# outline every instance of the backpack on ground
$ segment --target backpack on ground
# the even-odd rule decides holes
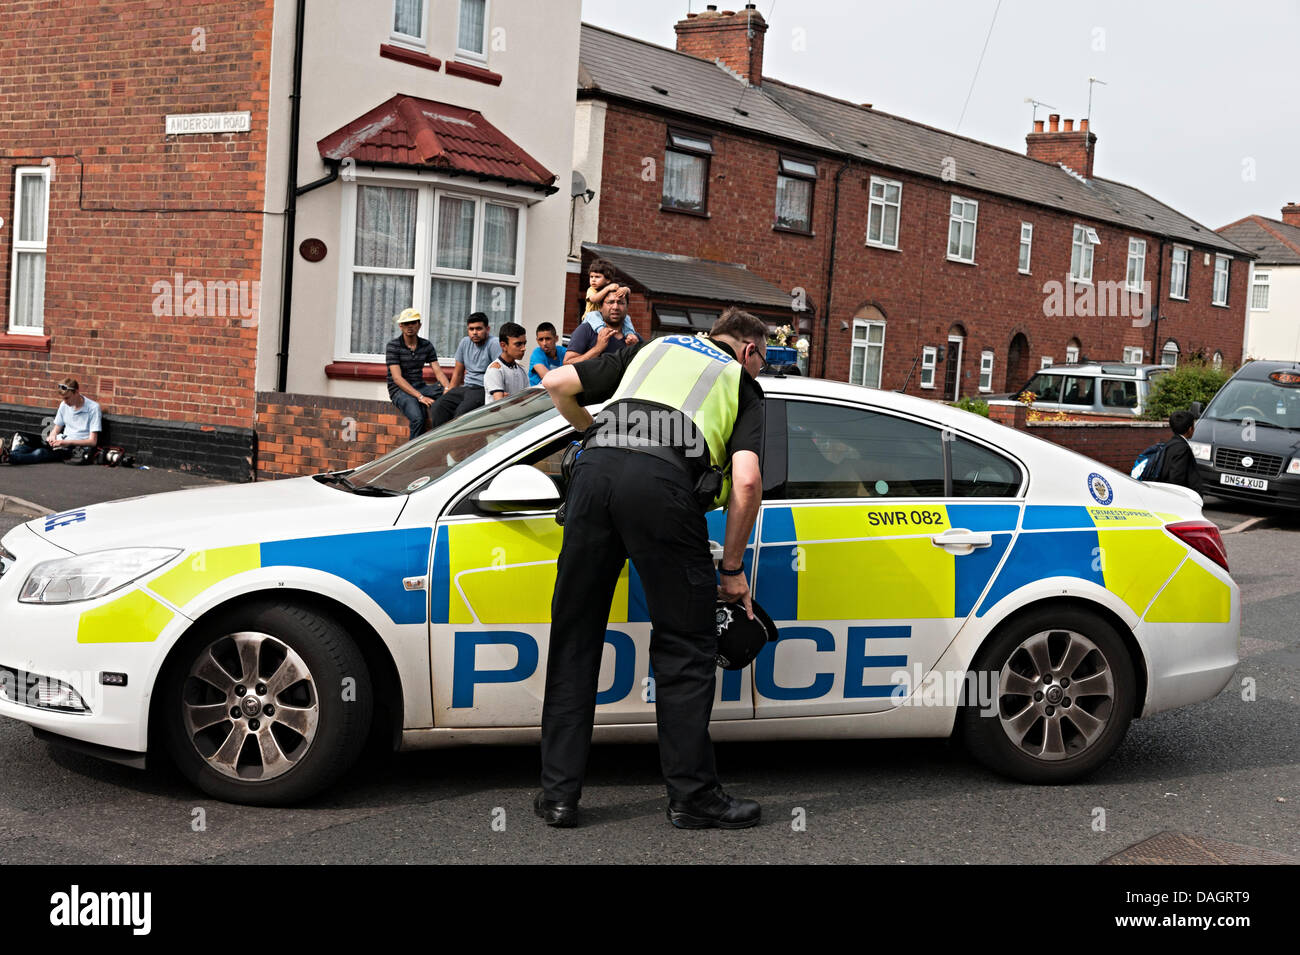
[[[1162,442],[1151,446],[1140,453],[1135,462],[1130,475],[1134,479],[1144,481],[1159,481],[1163,468],[1167,442]]]

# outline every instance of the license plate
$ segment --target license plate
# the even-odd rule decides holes
[[[1253,478],[1229,474],[1221,474],[1220,479],[1220,484],[1242,488],[1263,491],[1268,490],[1268,481],[1264,479]]]

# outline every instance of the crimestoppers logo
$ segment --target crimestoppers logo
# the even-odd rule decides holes
[[[50,924],[54,926],[73,927],[130,926],[134,935],[148,935],[151,930],[152,897],[149,891],[95,892],[82,890],[74,883],[68,892],[56,892],[51,897]]]

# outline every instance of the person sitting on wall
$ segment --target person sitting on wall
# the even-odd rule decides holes
[[[523,358],[527,343],[526,329],[515,322],[506,322],[501,327],[498,334],[500,356],[490,363],[484,375],[484,386],[487,403],[503,399],[530,388],[528,373]]]
[[[47,441],[48,446],[14,448],[8,456],[12,465],[34,464],[68,459],[79,448],[96,448],[102,428],[102,416],[99,404],[80,393],[78,380],[68,376],[57,385],[62,400],[56,412],[53,430]]]
[[[625,334],[622,329],[626,314],[626,293],[621,290],[608,294],[603,300],[600,314],[603,323],[597,332],[590,324],[580,324],[571,337],[564,363],[569,365],[589,360],[603,354],[613,354],[628,346],[636,344],[636,336]]]
[[[437,427],[486,403],[483,385],[484,373],[491,362],[500,356],[501,351],[499,341],[489,335],[489,324],[485,312],[473,312],[467,318],[467,334],[458,345],[455,355],[455,365],[451,379],[451,386],[436,403],[433,414],[433,427]]]
[[[541,383],[541,378],[549,371],[562,365],[567,351],[566,346],[559,345],[555,326],[550,322],[544,322],[538,325],[536,332],[537,347],[533,351],[529,359],[529,385],[537,385]]]
[[[418,336],[422,321],[420,313],[412,308],[406,308],[394,319],[402,334],[387,343],[385,361],[388,371],[388,392],[390,399],[409,421],[409,436],[412,440],[424,432],[426,425],[426,413],[450,385],[440,366],[436,349],[429,340]],[[425,364],[430,364],[438,384],[426,383],[423,376]]]

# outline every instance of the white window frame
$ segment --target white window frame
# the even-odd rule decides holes
[[[456,59],[470,61],[480,64],[486,64],[488,59],[489,40],[491,33],[491,0],[484,0],[484,19],[482,41],[483,53],[464,49],[459,46],[461,13],[461,0],[457,0],[456,51],[455,55]]]
[[[1215,350],[1212,360],[1212,367],[1216,370],[1222,369],[1224,358],[1222,352]]]
[[[1191,247],[1175,245],[1172,253],[1169,298],[1182,301],[1187,301],[1188,280],[1190,269],[1190,261]],[[1178,275],[1179,259],[1179,253],[1182,253],[1183,259],[1181,263],[1181,285],[1179,291],[1175,291],[1175,279]]]
[[[865,351],[863,364],[864,380],[860,382],[849,380],[851,384],[858,384],[879,389],[883,378],[883,354],[886,336],[886,323],[880,320],[860,319],[854,319],[853,326],[854,334],[859,327],[867,327],[867,340],[860,342],[856,340],[856,334],[851,340],[850,371],[850,379],[852,378],[852,352],[861,347]],[[867,382],[865,376],[868,363],[867,358],[872,347],[878,347],[880,351],[879,374],[875,383]],[[881,340],[878,344],[869,341],[871,326],[878,326],[881,330]]]
[[[795,156],[780,154],[778,158],[777,191],[776,195],[779,200],[782,179],[809,183],[807,215],[808,229],[799,229],[781,224],[776,219],[774,208],[774,228],[805,235],[812,235],[817,181],[817,166],[815,162]]]
[[[427,48],[429,6],[428,0],[420,0],[421,11],[421,32],[419,36],[399,33],[396,29],[396,12],[397,0],[393,0],[390,10],[390,41],[400,45],[423,50]]]
[[[1227,307],[1230,281],[1230,274],[1231,256],[1216,253],[1214,261],[1214,279],[1212,293],[1212,306]],[[1223,276],[1222,291],[1222,296],[1220,299],[1219,278],[1221,274]],[[1220,263],[1224,264],[1221,272]]]
[[[1065,353],[1065,362],[1068,364],[1079,362],[1080,346],[1071,345],[1067,345]]]
[[[1123,363],[1128,364],[1143,364],[1144,350],[1139,346],[1125,346],[1123,350]]]
[[[1028,222],[1021,222],[1018,262],[1023,258],[1023,265],[1018,265],[1018,271],[1022,274],[1031,274],[1032,239],[1033,225]]]
[[[1251,291],[1250,306],[1251,311],[1267,312],[1269,308],[1269,303],[1271,283],[1271,274],[1269,270],[1253,272]],[[1257,305],[1258,294],[1262,289],[1264,302],[1262,306]]]
[[[1176,342],[1171,339],[1166,341],[1165,345],[1162,347],[1160,355],[1160,364],[1172,368],[1176,367],[1180,350]],[[1165,361],[1165,355],[1172,352],[1174,359],[1171,364]]]
[[[901,196],[903,185],[900,181],[886,179],[882,177],[872,176],[870,180],[868,218],[865,244],[868,246],[887,249],[898,250],[898,240],[901,229]],[[885,210],[891,205],[896,209],[895,230],[892,243],[885,241]],[[870,237],[872,212],[879,208],[881,231],[881,240],[873,241]],[[898,190],[898,201],[890,203],[886,196],[888,186],[895,186]],[[880,197],[875,196],[876,186],[880,187]]]
[[[923,346],[919,381],[921,389],[935,389],[935,376],[937,365],[937,346]]]
[[[1071,281],[1077,284],[1092,284],[1093,278],[1094,252],[1095,246],[1100,244],[1099,236],[1094,228],[1075,223],[1073,227],[1071,257]],[[1079,258],[1079,270],[1076,275],[1074,264],[1074,251],[1076,247],[1080,249]],[[1086,276],[1084,267],[1086,259]]]
[[[947,260],[968,264],[975,264],[975,255],[977,235],[978,201],[963,198],[953,194],[950,198],[950,209]],[[970,258],[960,257],[961,240],[966,224],[970,224]],[[957,242],[958,252],[955,256],[951,251],[953,242],[953,226],[958,226]],[[961,209],[955,211],[953,207],[961,203]],[[968,209],[971,213],[971,218],[965,218]]]
[[[1040,356],[1040,370],[1048,368],[1054,364],[1054,360],[1052,356]]]
[[[1126,265],[1126,289],[1131,292],[1142,292],[1145,270],[1146,240],[1130,238],[1128,244],[1128,257]]]
[[[993,369],[995,353],[990,350],[984,350],[981,352],[979,386],[978,390],[983,393],[992,391],[992,383]]]
[[[42,275],[48,275],[48,247],[49,215],[51,204],[51,166],[21,166],[15,168],[13,216],[10,225],[12,237],[12,249],[9,274],[10,278],[9,311],[7,327],[10,334],[44,335],[44,308],[42,304],[41,324],[34,326],[15,326],[18,297],[18,258],[21,253],[38,253],[44,255],[46,267]],[[23,178],[38,178],[42,180],[45,194],[44,217],[41,226],[41,240],[19,240],[19,231],[22,218],[22,182]],[[44,279],[42,279],[42,303],[44,300]]]
[[[426,317],[430,314],[430,286],[435,277],[465,280],[473,283],[509,285],[516,289],[513,315],[490,318],[493,334],[504,321],[519,321],[526,288],[524,279],[529,200],[505,188],[486,184],[474,189],[465,188],[463,182],[404,174],[400,171],[376,170],[343,184],[343,210],[339,244],[340,254],[334,349],[336,361],[371,362],[384,359],[382,353],[360,353],[351,351],[353,277],[354,273],[357,188],[365,185],[418,190],[412,306]],[[476,201],[473,260],[471,270],[436,268],[434,243],[439,196]],[[488,202],[519,208],[516,242],[516,274],[512,276],[482,270],[483,205]],[[389,270],[366,267],[362,271],[371,274],[409,274],[411,270]],[[442,345],[436,342],[440,359],[451,357],[450,353],[444,355]],[[476,297],[471,293],[470,310],[477,310]],[[421,333],[426,337],[430,326],[427,319]]]

